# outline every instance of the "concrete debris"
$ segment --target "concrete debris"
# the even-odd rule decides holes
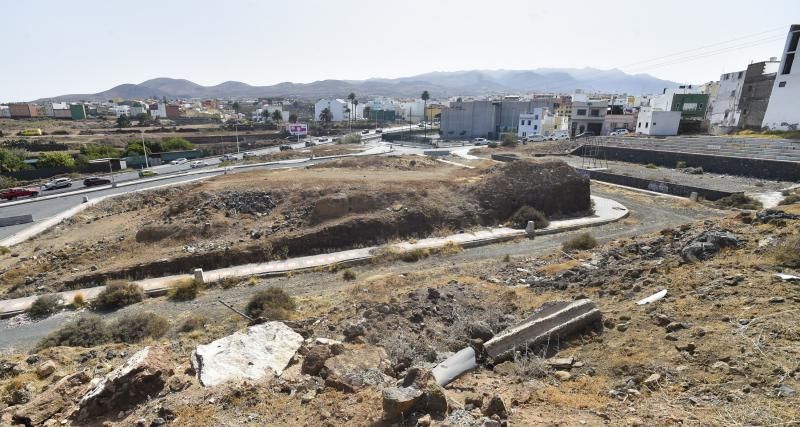
[[[557,358],[548,359],[547,362],[548,365],[556,369],[569,369],[573,366],[574,362],[574,357],[561,357]]]
[[[685,262],[696,262],[707,259],[717,253],[721,248],[730,247],[737,247],[739,243],[738,239],[732,233],[725,231],[718,231],[710,230],[702,233],[694,239],[681,250],[681,256]]]
[[[91,378],[84,372],[78,372],[63,378],[25,405],[19,408],[14,412],[13,419],[14,423],[30,426],[41,425],[52,418],[67,418],[73,408],[74,402],[87,391]]]
[[[270,373],[279,376],[287,366],[304,341],[302,336],[282,322],[272,321],[249,327],[245,330],[217,340],[209,344],[198,346],[193,353],[192,364],[202,385],[212,386],[233,380],[249,379],[253,380],[265,377]]]
[[[570,302],[555,302],[542,306],[531,316],[527,320],[516,326],[512,327],[485,343],[484,347],[488,356],[495,360],[512,355],[515,350],[538,345],[549,340],[556,340],[563,338],[601,322],[602,315],[593,302],[587,298]]]
[[[393,374],[388,356],[383,348],[362,346],[357,348],[348,349],[343,353],[327,359],[324,363],[325,386],[346,392],[353,392],[367,385],[380,385],[392,381],[388,374]]]
[[[775,277],[777,277],[785,281],[800,281],[800,276],[782,273],[775,273]]]
[[[462,374],[468,372],[477,368],[476,355],[473,347],[468,347],[459,351],[438,365],[432,371],[438,385],[445,386],[457,378]]]
[[[84,420],[88,417],[125,410],[135,406],[160,392],[173,372],[168,351],[161,347],[146,347],[133,355],[121,366],[117,368],[103,378],[97,385],[81,398],[77,415],[78,420]]]
[[[568,381],[572,376],[569,372],[565,371],[555,371],[554,376],[560,381]]]
[[[644,305],[652,303],[659,300],[663,298],[667,295],[668,291],[665,289],[656,293],[638,301],[637,301],[636,305]]]

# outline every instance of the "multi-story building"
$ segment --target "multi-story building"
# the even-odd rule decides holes
[[[572,113],[570,119],[570,136],[574,137],[585,132],[592,132],[596,135],[602,134],[603,124],[607,113],[608,105],[608,100],[604,99],[593,99],[583,96],[573,96],[572,105]]]
[[[182,112],[181,113],[181,108],[179,105],[173,104],[167,104],[165,107],[165,111],[167,119],[168,118],[176,118],[181,116]]]
[[[131,111],[131,107],[127,105],[116,105],[109,107],[109,112],[113,114],[117,117],[124,116],[122,115],[128,116],[132,116]]]
[[[314,121],[320,121],[320,115],[326,107],[328,108],[332,116],[332,121],[336,122],[348,120],[349,116],[347,110],[349,107],[349,102],[342,99],[321,99],[315,103],[314,114]]]
[[[800,99],[800,53],[797,48],[800,43],[800,25],[796,24],[791,26],[788,33],[782,57],[769,99],[768,104],[761,127],[777,130],[793,130],[800,129],[800,109],[797,104]]]
[[[611,132],[620,129],[626,129],[633,132],[637,124],[637,114],[631,113],[624,113],[622,114],[606,114],[600,135],[607,135]]]
[[[441,133],[444,138],[468,138],[481,137],[493,139],[499,138],[500,134],[505,132],[518,133],[520,116],[522,114],[532,113],[536,108],[551,108],[555,100],[551,98],[528,101],[486,101],[452,102],[449,107],[444,109],[441,114]]]
[[[166,110],[166,105],[163,103],[157,102],[159,103],[154,103],[149,105],[149,111],[152,118],[154,119],[167,117]]]
[[[10,110],[8,106],[4,105],[0,105],[0,118],[10,118]]]
[[[711,131],[715,133],[727,133],[734,130],[745,128],[753,128],[760,129],[762,124],[779,65],[776,57],[769,60],[751,64],[744,70],[721,75],[716,97],[710,101],[712,110],[710,116]]]
[[[677,135],[681,119],[681,111],[666,111],[650,107],[642,107],[639,112],[637,120],[636,133],[654,136],[668,136]]]
[[[71,118],[74,120],[84,120],[87,118],[87,114],[86,109],[84,104],[71,104],[69,109]]]
[[[549,110],[542,108],[534,108],[533,112],[520,114],[519,119],[519,124],[517,134],[517,136],[522,138],[535,135],[545,135],[544,129],[545,113]]]
[[[691,85],[683,85],[673,89],[664,89],[662,94],[653,97],[650,101],[650,107],[657,111],[680,111],[682,119],[686,119],[703,120],[708,103],[709,94],[704,93],[702,89]]]

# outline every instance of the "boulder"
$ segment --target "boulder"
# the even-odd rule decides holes
[[[482,408],[481,407],[481,412],[488,417],[496,415],[502,419],[508,418],[508,414],[505,403],[502,398],[498,395],[494,395],[492,398],[485,402]]]
[[[48,420],[61,414],[61,418],[66,418],[74,408],[74,402],[88,390],[91,377],[84,372],[77,373],[64,377],[31,401],[14,412],[13,421],[18,424],[30,425],[40,425]]]
[[[740,241],[732,233],[725,231],[720,231],[710,230],[702,233],[695,238],[681,250],[681,255],[684,261],[691,262],[695,262],[708,259],[715,254],[722,248],[729,247],[737,247]]]
[[[338,218],[348,214],[350,210],[350,205],[348,197],[345,193],[338,193],[333,195],[324,197],[318,199],[311,213],[312,222],[317,223],[332,219]]]
[[[56,370],[57,366],[55,362],[50,360],[40,365],[36,369],[36,373],[39,378],[43,379],[51,375]]]
[[[162,347],[146,347],[133,355],[121,366],[112,371],[93,388],[81,398],[77,415],[78,420],[84,420],[89,417],[110,413],[114,414],[131,408],[158,394],[164,387],[168,380],[173,374],[172,363],[166,349]]]
[[[351,324],[346,326],[343,332],[345,338],[345,342],[353,342],[358,338],[365,335],[366,332],[364,326],[361,324]]]
[[[468,334],[471,339],[480,339],[485,342],[490,340],[494,335],[494,333],[491,328],[486,322],[482,321],[475,321],[468,326],[467,330]]]
[[[301,368],[301,373],[315,376],[319,374],[323,367],[326,360],[333,356],[333,354],[329,346],[323,345],[315,345],[309,349],[303,360]]]
[[[377,385],[385,383],[392,379],[386,374],[391,372],[391,365],[385,350],[379,347],[362,346],[354,348],[346,349],[344,353],[327,359],[324,364],[325,374],[325,386],[346,392],[354,392],[364,386],[369,385]]]
[[[192,364],[202,385],[213,386],[229,381],[246,379],[253,380],[263,378],[271,373],[278,376],[282,373],[304,341],[302,336],[282,322],[272,321],[248,327],[247,329],[222,338],[205,345],[198,346],[193,353]]]
[[[386,420],[393,420],[403,417],[411,412],[417,402],[423,395],[422,391],[412,387],[397,387],[384,389],[383,394],[383,418]]]

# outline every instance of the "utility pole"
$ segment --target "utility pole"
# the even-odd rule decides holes
[[[111,158],[106,159],[108,160],[109,167],[111,178],[111,182],[112,188],[116,187],[116,186],[113,169],[112,167]]]
[[[239,122],[235,123],[235,134],[236,140],[237,154],[241,153],[240,152],[239,142],[238,137],[238,123]]]
[[[142,130],[141,133],[142,140],[142,144],[144,155],[144,157],[146,168],[149,168],[149,163],[147,155],[146,145],[144,135],[144,130]]]

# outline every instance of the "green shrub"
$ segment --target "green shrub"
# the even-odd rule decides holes
[[[345,269],[347,270],[344,270],[342,275],[343,279],[347,281],[351,281],[356,279],[356,273],[354,272],[350,269]]]
[[[5,255],[11,252],[11,251],[8,247],[4,246],[0,246],[0,255]]]
[[[204,328],[208,320],[205,316],[194,314],[192,314],[183,321],[181,325],[177,330],[182,333],[186,333],[191,332],[198,329]]]
[[[285,319],[291,311],[295,310],[296,307],[293,298],[284,291],[278,288],[271,287],[265,290],[257,292],[250,300],[247,305],[245,310],[248,315],[254,318],[261,317],[265,317],[269,319]]]
[[[50,294],[46,295],[42,295],[36,299],[28,310],[28,313],[33,317],[45,317],[55,313],[60,310],[61,302],[61,298],[55,294]]]
[[[649,163],[644,166],[647,168],[652,169],[656,169],[658,166],[654,164],[650,163]]]
[[[187,301],[195,299],[200,293],[203,287],[203,285],[201,281],[193,279],[186,279],[188,280],[183,280],[174,287],[170,289],[169,294],[170,299],[177,301]]]
[[[501,137],[501,145],[504,147],[514,147],[518,144],[517,138],[514,134],[510,133],[504,133]]]
[[[144,297],[144,293],[141,287],[132,283],[113,283],[106,286],[104,290],[98,295],[94,302],[94,307],[99,309],[110,310],[121,308],[142,301]]]
[[[677,161],[676,166],[677,169],[683,169],[687,167],[688,166],[686,161]]]
[[[112,341],[123,343],[134,343],[139,342],[147,338],[159,338],[163,336],[169,328],[169,321],[163,317],[150,312],[138,312],[124,315],[112,323],[110,327]]]
[[[795,235],[787,238],[782,242],[776,246],[774,253],[776,259],[779,264],[785,267],[794,268],[800,268],[800,235]]]
[[[91,347],[105,343],[110,340],[111,335],[107,326],[98,315],[88,315],[67,324],[60,329],[52,333],[40,341],[36,347],[36,351],[46,348],[57,346],[86,347]]]
[[[498,142],[492,141],[487,144],[488,149],[489,148],[498,148],[499,146]]]
[[[75,160],[72,156],[65,152],[48,152],[40,155],[36,164],[36,168],[63,167],[71,168],[75,167]]]
[[[717,200],[715,204],[720,207],[727,208],[737,208],[742,209],[757,210],[762,208],[762,203],[742,193],[736,193],[731,195]]]
[[[527,227],[528,221],[534,221],[535,229],[541,229],[549,226],[549,221],[545,215],[540,211],[528,205],[524,205],[517,210],[510,218],[509,221],[512,227],[519,228],[523,228]]]
[[[566,252],[567,251],[578,250],[588,250],[596,247],[598,243],[594,237],[589,233],[583,233],[562,243],[562,250]]]

